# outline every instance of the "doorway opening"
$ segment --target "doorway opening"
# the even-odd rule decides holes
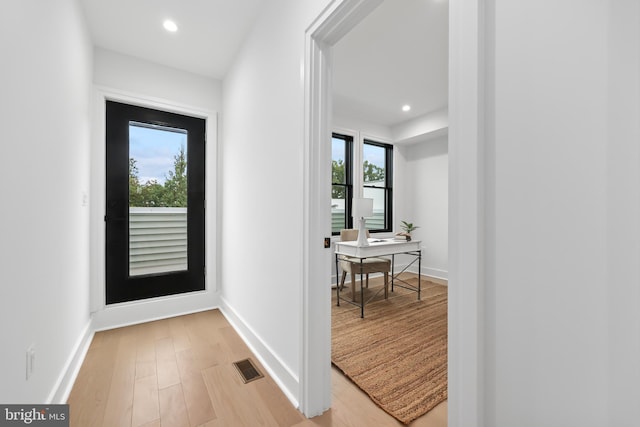
[[[483,221],[484,203],[481,196],[484,188],[482,111],[483,96],[484,24],[480,3],[449,0],[449,65],[448,76],[449,106],[448,160],[449,192],[448,227],[449,231],[448,268],[449,289],[448,316],[448,374],[449,394],[448,425],[480,425],[482,421],[482,405],[478,394],[484,383],[481,375],[484,314],[482,308],[483,275],[480,255],[483,242]],[[331,134],[331,71],[332,47],[380,4],[382,0],[345,0],[331,3],[306,31],[305,76],[305,153],[304,270],[302,300],[303,307],[302,336],[301,410],[309,417],[318,416],[331,406],[330,349],[330,295],[326,291],[331,279],[329,269],[331,253],[318,244],[330,233],[330,215],[324,195],[330,194],[331,175],[328,166],[331,160],[329,146]]]
[[[346,168],[353,171],[353,196],[373,199],[373,215],[365,221],[373,240],[395,239],[404,221],[419,227],[411,233],[414,242],[419,241],[423,264],[406,255],[386,256],[394,265],[396,286],[387,292],[382,279],[371,279],[363,289],[353,285],[341,287],[340,293],[348,302],[366,300],[367,309],[372,311],[365,328],[358,328],[358,320],[347,329],[343,325],[350,324],[352,308],[347,304],[332,303],[332,361],[338,369],[334,371],[334,388],[347,395],[362,390],[401,422],[415,420],[438,426],[446,415],[446,307],[448,236],[448,149],[447,145],[448,69],[448,3],[415,0],[401,2],[386,1],[381,4],[331,47],[331,124],[333,132],[350,137],[354,153],[332,150],[332,177]],[[336,199],[332,187],[332,226],[336,217],[348,210],[350,200]],[[363,361],[375,355],[378,363],[367,370],[370,374],[379,370],[373,382],[358,369],[357,360]],[[365,334],[374,334],[383,352],[368,354]],[[422,297],[418,300],[415,293],[402,288],[399,279],[416,287],[422,282]],[[409,386],[404,382],[416,376],[424,379],[419,386]],[[341,374],[350,378],[358,387],[346,387]],[[393,396],[386,390],[405,389],[403,396]],[[393,366],[395,374],[385,379],[386,366]],[[395,324],[390,330],[382,326],[388,322]],[[334,262],[331,283],[336,283]],[[386,217],[389,223],[382,227],[381,219]],[[402,348],[404,357],[393,355]],[[385,187],[394,191],[387,194],[382,191]],[[428,324],[416,329],[428,317]],[[381,147],[390,147],[386,156]],[[419,355],[410,349],[422,348]],[[384,381],[386,387],[378,387],[379,381]],[[376,404],[368,409],[377,412]]]

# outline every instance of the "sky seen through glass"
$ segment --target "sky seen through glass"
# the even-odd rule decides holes
[[[139,183],[143,185],[149,181],[154,180],[163,185],[166,179],[168,172],[174,170],[174,156],[179,153],[181,147],[183,147],[186,153],[187,141],[187,132],[181,129],[161,128],[155,128],[144,125],[134,123],[130,123],[129,130],[129,156],[135,159],[138,170]]]

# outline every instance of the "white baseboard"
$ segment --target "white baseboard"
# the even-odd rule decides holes
[[[94,331],[92,327],[92,322],[90,319],[78,338],[60,375],[46,401],[52,404],[63,404],[67,402],[70,393],[86,355],[94,335]]]
[[[210,291],[202,291],[164,297],[147,299],[131,302],[110,305],[92,314],[94,331],[105,330],[163,319],[217,308],[219,299],[217,295]]]
[[[430,277],[446,281],[448,280],[448,271],[435,268],[431,268],[427,266],[422,265],[420,271],[421,275]],[[402,271],[405,267],[407,272],[418,274],[418,267],[417,262],[407,267],[407,264],[396,264],[395,269],[396,272]]]
[[[439,269],[422,266],[421,269],[421,275],[430,277],[444,281],[448,281],[448,271]],[[411,266],[405,271],[417,274],[417,266]],[[336,285],[338,279],[336,275],[332,275],[331,280],[332,287]],[[400,271],[407,266],[405,265],[395,265],[395,271]],[[381,276],[381,273],[375,273],[370,275],[370,277],[374,277]],[[350,283],[350,275],[346,276],[345,283]]]
[[[421,273],[422,275],[446,281],[448,281],[448,271],[437,269],[430,268],[426,267],[422,267],[421,269]]]
[[[275,382],[295,407],[299,409],[298,392],[300,386],[298,376],[293,372],[287,366],[253,330],[235,310],[228,304],[224,298],[221,298],[220,310],[238,334],[264,367]]]

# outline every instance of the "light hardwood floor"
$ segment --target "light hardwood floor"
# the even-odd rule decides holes
[[[398,426],[402,425],[379,408],[360,390],[334,368],[332,372],[333,400],[332,408],[321,416],[306,420],[291,404],[219,311],[212,310],[199,313],[96,333],[69,397],[71,427],[100,426],[154,427],[159,426],[248,427],[263,426],[286,427],[330,426],[334,427],[381,426]],[[266,377],[244,385],[232,363],[250,356]],[[446,427],[446,402],[411,424],[412,427]]]

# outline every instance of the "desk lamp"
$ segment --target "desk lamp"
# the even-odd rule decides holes
[[[367,235],[365,227],[365,217],[373,217],[373,199],[369,198],[352,198],[352,217],[358,220],[358,235],[357,246],[360,247],[368,246],[369,244],[367,239]]]

